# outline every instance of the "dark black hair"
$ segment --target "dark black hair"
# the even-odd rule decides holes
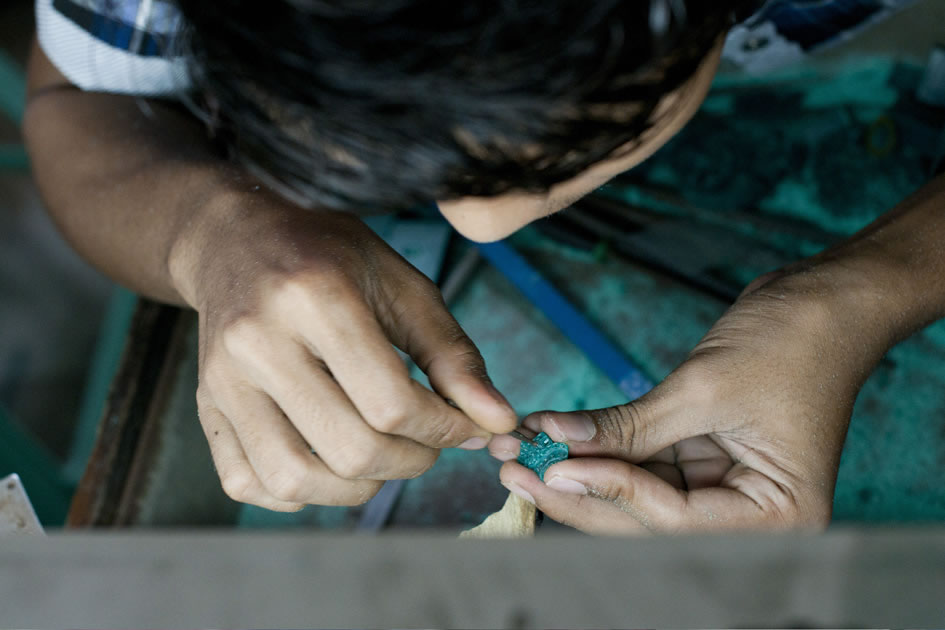
[[[235,157],[283,193],[301,203],[336,208],[397,207],[463,196],[490,196],[513,190],[539,191],[572,177],[641,135],[654,122],[651,115],[661,96],[685,83],[739,11],[758,2],[726,0],[177,0],[187,25],[183,40],[197,94],[204,99],[206,118],[229,145]]]

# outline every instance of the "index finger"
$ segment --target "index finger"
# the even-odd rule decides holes
[[[488,376],[484,359],[472,341],[448,310],[439,292],[430,283],[418,283],[402,298],[426,307],[390,313],[380,321],[390,339],[413,359],[416,364],[427,376],[433,389],[443,397],[449,399],[479,426],[493,433],[501,434],[511,430],[517,424],[517,414],[505,398],[494,386]]]
[[[478,426],[460,410],[451,406],[442,398],[411,378],[408,370],[384,333],[374,314],[363,302],[354,299],[334,301],[319,305],[316,312],[301,306],[292,315],[293,324],[302,334],[304,340],[320,357],[364,420],[379,432],[408,438],[426,446],[441,448],[458,446],[475,437],[481,437],[483,446],[492,434]]]

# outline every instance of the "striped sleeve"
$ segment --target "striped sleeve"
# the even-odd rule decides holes
[[[54,65],[74,84],[84,90],[157,97],[171,97],[181,94],[190,87],[184,58],[175,52],[174,42],[180,31],[181,19],[175,8],[164,0],[36,0],[37,33],[40,46]]]

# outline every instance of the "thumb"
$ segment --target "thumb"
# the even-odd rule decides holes
[[[506,463],[500,471],[500,480],[509,490],[534,503],[538,509],[555,521],[591,534],[610,534],[629,535],[674,529],[685,507],[684,494],[651,472],[628,463],[614,459],[580,458],[554,464],[546,473],[547,483],[542,483],[534,473],[513,462]]]
[[[712,429],[700,425],[700,419],[706,416],[696,412],[693,405],[686,403],[683,393],[664,382],[646,395],[627,404],[601,409],[570,412],[541,411],[524,418],[523,425],[531,430],[546,432],[554,441],[568,443],[570,455],[583,456],[611,457],[633,462],[642,461],[669,446],[684,439],[708,433]]]

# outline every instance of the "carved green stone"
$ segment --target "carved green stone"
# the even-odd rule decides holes
[[[554,442],[546,433],[542,432],[533,439],[535,445],[522,441],[517,462],[534,471],[544,482],[544,472],[552,465],[568,458],[568,448],[567,444]]]

